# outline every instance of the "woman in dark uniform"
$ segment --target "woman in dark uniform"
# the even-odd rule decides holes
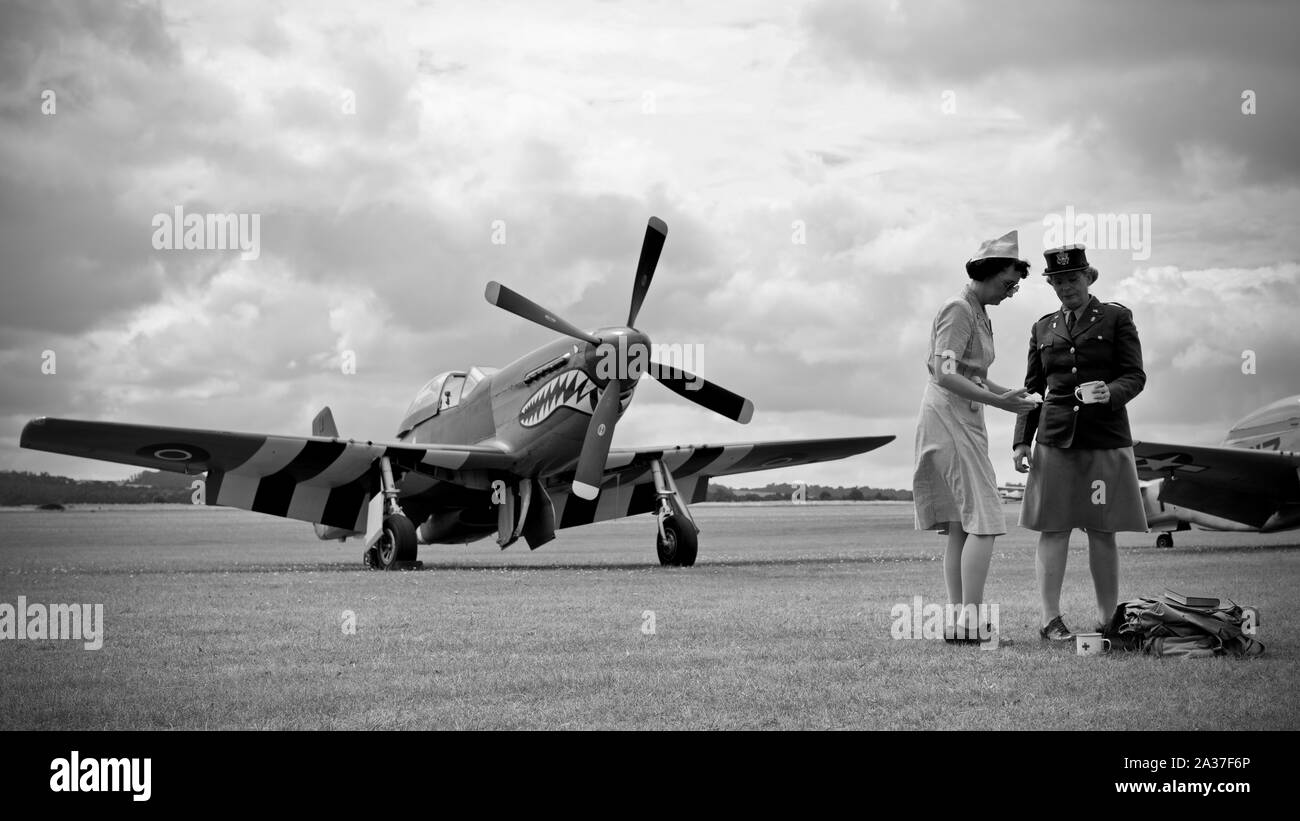
[[[1084,247],[1077,245],[1046,251],[1046,276],[1061,302],[1061,308],[1039,319],[1032,327],[1025,386],[1043,395],[1044,405],[1018,417],[1013,443],[1015,470],[1029,473],[1019,524],[1041,533],[1036,559],[1044,628],[1039,633],[1046,640],[1061,641],[1073,638],[1060,613],[1060,594],[1066,566],[1070,531],[1079,527],[1087,532],[1099,623],[1104,626],[1111,617],[1118,601],[1118,557],[1115,536],[1116,531],[1147,531],[1125,406],[1142,390],[1146,382],[1138,334],[1129,309],[1116,303],[1102,303],[1088,293],[1099,272],[1088,264]],[[1037,431],[1037,440],[1030,460],[1030,443]]]

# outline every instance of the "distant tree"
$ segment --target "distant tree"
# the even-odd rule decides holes
[[[829,501],[833,498],[830,492],[826,490],[822,490],[817,496],[818,500],[823,501]]]
[[[860,488],[854,487],[848,492],[847,498],[852,501],[863,501],[865,498]]]
[[[731,502],[736,501],[736,493],[730,488],[724,485],[710,483],[707,493],[706,500],[713,502]]]
[[[174,503],[188,503],[190,495],[188,484],[193,478],[167,476],[167,484],[155,487],[127,486],[121,483],[108,481],[78,481],[67,477],[21,472],[2,471],[0,475],[0,505],[37,505],[49,503],[77,504],[96,503],[138,503],[159,500]],[[177,478],[185,480],[185,484],[178,484]]]

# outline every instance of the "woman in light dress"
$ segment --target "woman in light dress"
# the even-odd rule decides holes
[[[990,405],[1015,415],[1038,407],[1025,388],[1009,389],[988,380],[988,369],[994,359],[993,330],[985,308],[1010,298],[1029,271],[1029,263],[1019,258],[1017,231],[1013,231],[998,239],[986,241],[965,266],[970,281],[959,295],[946,300],[933,322],[927,365],[930,375],[921,404],[916,436],[916,465],[913,484],[916,529],[947,532],[944,571],[949,603],[956,606],[956,619],[944,636],[948,641],[964,643],[990,639],[989,630],[974,622],[984,598],[984,588],[996,536],[1006,533],[1002,504],[988,450],[983,406]]]

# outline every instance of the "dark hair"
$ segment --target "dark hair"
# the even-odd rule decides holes
[[[1025,261],[1006,258],[986,258],[982,259],[969,261],[966,265],[966,272],[971,279],[982,282],[1000,273],[1010,267],[1014,267],[1022,279],[1028,275],[1029,263]]]

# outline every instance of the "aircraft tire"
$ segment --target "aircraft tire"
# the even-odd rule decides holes
[[[1172,548],[1174,545],[1174,541],[1172,535],[1168,533],[1162,533],[1157,537],[1156,546],[1159,548]]]
[[[404,514],[392,514],[385,518],[383,526],[383,533],[376,545],[379,569],[394,570],[402,564],[415,561],[418,550],[415,527]]]
[[[670,516],[664,520],[664,531],[667,539],[663,536],[656,536],[658,558],[662,566],[692,566],[695,562],[698,551],[698,536],[694,530],[679,523],[676,517]]]

